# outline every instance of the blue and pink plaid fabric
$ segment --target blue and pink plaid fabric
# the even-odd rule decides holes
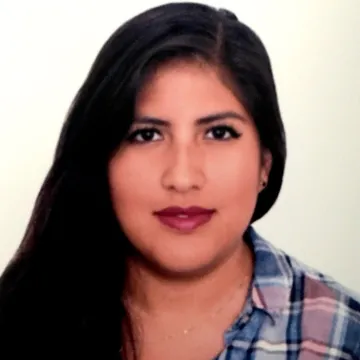
[[[281,251],[259,236],[251,227],[247,233],[247,240],[254,250],[255,256],[255,268],[253,282],[246,306],[240,317],[225,334],[226,346],[224,350],[216,359],[221,360],[262,360],[303,359],[301,360],[338,359],[346,360],[360,359],[360,301],[346,289],[331,278],[305,265]]]

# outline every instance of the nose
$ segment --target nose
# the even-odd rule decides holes
[[[171,190],[183,194],[193,190],[201,190],[205,184],[206,180],[205,174],[203,170],[204,163],[204,159],[200,149],[195,145],[184,144],[176,145],[174,144],[168,151],[167,164],[165,164],[165,169],[162,176],[162,186],[167,190]]]

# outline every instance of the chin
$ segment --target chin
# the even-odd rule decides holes
[[[164,258],[158,259],[151,261],[153,269],[162,275],[167,277],[188,278],[200,277],[205,275],[213,270],[217,266],[219,262],[216,257],[204,257],[199,256],[197,257],[191,256],[190,258],[186,257],[182,259],[178,256],[171,258]]]

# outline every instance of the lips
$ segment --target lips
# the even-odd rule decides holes
[[[156,212],[154,214],[160,221],[160,222],[169,227],[175,229],[179,231],[188,232],[194,230],[200,226],[210,221],[215,211],[214,209],[208,209],[195,206],[186,208],[178,207],[169,207]]]

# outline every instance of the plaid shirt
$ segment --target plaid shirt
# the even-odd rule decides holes
[[[306,360],[327,359],[360,359],[360,301],[355,299],[346,289],[329,277],[314,270],[304,265],[275,247],[260,237],[251,227],[247,234],[247,239],[255,254],[255,267],[254,276],[247,303],[241,315],[233,325],[225,334],[226,349],[215,359],[220,360],[263,360],[302,359]]]

